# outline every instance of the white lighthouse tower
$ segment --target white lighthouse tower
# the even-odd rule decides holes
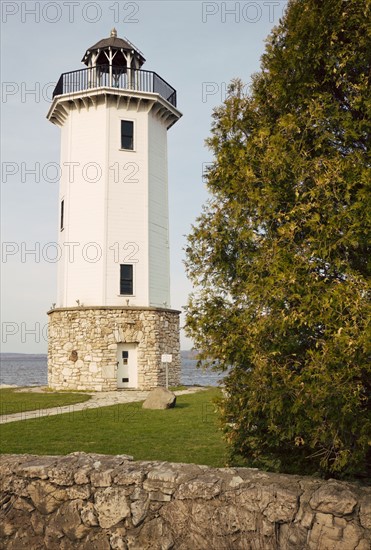
[[[176,107],[176,91],[156,73],[140,69],[145,61],[142,53],[127,40],[119,38],[114,28],[109,38],[101,40],[87,50],[82,60],[87,68],[62,74],[57,84],[47,118],[61,128],[61,172],[59,206],[59,241],[61,256],[58,265],[58,286],[56,307],[49,311],[49,336],[48,369],[49,385],[57,389],[108,390],[119,388],[135,388],[146,389],[165,384],[165,366],[161,360],[163,354],[173,357],[168,370],[170,386],[178,384],[180,371],[179,330],[179,312],[171,309],[170,296],[167,161],[167,130],[182,116]]]

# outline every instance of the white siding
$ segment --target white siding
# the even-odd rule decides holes
[[[90,109],[72,110],[62,130],[60,199],[64,198],[65,228],[60,233],[60,245],[64,253],[60,262],[59,277],[58,306],[76,306],[76,299],[85,305],[101,304],[104,274],[103,269],[103,257],[94,262],[95,253],[104,250],[104,198],[105,192],[104,175],[106,171],[106,144],[107,140],[105,120],[106,116],[104,108]],[[76,163],[73,169],[70,163]],[[101,178],[97,178],[100,170]],[[92,246],[87,245],[94,242]]]
[[[168,209],[167,166],[167,129],[163,122],[151,114],[148,119],[149,146],[148,151],[149,181],[148,180],[149,191],[149,293],[151,306],[170,307],[170,284],[169,261],[169,242]]]
[[[107,276],[106,301],[107,305],[126,305],[126,300],[130,299],[130,305],[141,306],[148,306],[148,208],[148,160],[147,155],[148,141],[147,122],[148,114],[144,112],[139,112],[133,107],[131,111],[123,107],[111,106],[109,110],[110,131],[109,154],[109,164],[110,168],[108,190],[108,200],[106,260],[107,264],[106,272]],[[121,263],[134,263],[134,296],[119,296],[119,272]],[[134,120],[134,151],[128,151],[120,150],[120,134],[121,120]]]
[[[85,306],[103,305],[110,306],[127,305],[127,299],[131,306],[170,306],[169,246],[167,172],[167,131],[165,123],[149,109],[149,103],[122,103],[118,106],[116,100],[78,109],[72,107],[62,127],[61,146],[61,158],[62,174],[60,185],[60,200],[64,199],[65,209],[65,218],[64,230],[59,233],[61,249],[65,251],[58,267],[58,307],[75,307],[77,299]],[[132,263],[134,267],[134,296],[120,296],[119,281],[121,263]],[[134,151],[121,150],[121,120],[132,120],[134,124]],[[95,175],[94,166],[99,166],[100,177],[96,182],[86,181],[84,174],[91,178]],[[95,251],[101,252],[101,257],[92,262],[92,257]],[[76,162],[72,179],[72,168],[68,171],[68,164]],[[94,243],[88,250],[87,243]],[[70,258],[68,252],[67,242],[70,248]]]

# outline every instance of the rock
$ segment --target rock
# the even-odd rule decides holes
[[[60,508],[55,516],[54,520],[56,529],[66,535],[70,540],[74,541],[79,540],[89,533],[89,528],[82,523],[80,512],[83,507],[83,501],[77,499],[64,503]]]
[[[310,529],[313,523],[314,515],[314,514],[307,511],[303,514],[303,516],[301,520],[301,524],[304,528],[309,529]]]
[[[244,483],[244,480],[239,476],[233,476],[231,480],[227,483],[230,488],[234,488],[238,487]]]
[[[50,463],[50,458],[47,459],[42,458],[38,459],[34,459],[29,461],[24,464],[20,471],[24,476],[31,478],[47,479],[49,476],[49,472],[53,464]]]
[[[175,529],[174,530],[175,534],[183,533],[189,530],[189,526],[192,512],[192,501],[188,500],[173,500],[168,504],[160,509],[160,515],[165,521],[169,525],[174,525]]]
[[[287,488],[278,486],[273,486],[271,487],[265,487],[266,498],[269,499],[269,504],[263,513],[271,523],[280,523],[293,521],[298,508],[299,495],[297,491],[290,487]],[[263,499],[264,497],[264,490],[263,492]]]
[[[42,537],[31,534],[25,529],[16,533],[14,539],[1,548],[5,548],[8,550],[41,550],[45,548]],[[50,547],[46,547],[51,550],[57,550],[57,547]]]
[[[111,475],[112,469],[105,471],[92,472],[90,477],[92,485],[96,487],[107,487],[111,486],[112,478],[111,479]]]
[[[181,484],[178,489],[176,495],[178,499],[202,498],[206,500],[213,499],[220,493],[221,489],[221,485],[219,479],[215,476],[209,476],[209,478],[205,476],[203,479],[198,479],[190,481],[191,482]]]
[[[176,482],[178,476],[178,472],[170,468],[169,465],[162,465],[162,463],[159,467],[155,467],[152,471],[148,473],[147,478],[148,480],[172,483],[172,484]]]
[[[54,468],[50,470],[49,475],[49,481],[57,485],[68,486],[72,486],[74,483],[74,473],[71,468],[71,464],[65,464],[67,465],[62,465],[58,468]]]
[[[167,494],[165,494],[161,491],[151,491],[153,492],[149,492],[149,499],[152,501],[167,502],[171,500],[171,495]]]
[[[167,409],[175,407],[176,397],[174,393],[162,387],[158,387],[151,391],[143,404],[143,409]]]
[[[62,532],[60,532],[59,528],[54,525],[54,517],[52,517],[52,521],[46,525],[45,529],[44,538],[44,544],[43,548],[55,550],[60,549],[61,545],[61,540],[64,536]]]
[[[66,491],[68,499],[80,499],[85,500],[89,499],[91,492],[90,486],[88,485],[75,485],[75,486],[67,488]]]
[[[22,498],[18,498],[13,504],[13,508],[19,510],[27,511],[28,512],[32,512],[35,508],[26,500]]]
[[[130,515],[130,508],[127,502],[124,488],[109,487],[103,490],[99,489],[95,495],[95,509],[98,514],[99,525],[103,528],[108,528],[112,527],[122,520]]]
[[[232,505],[228,505],[219,507],[214,514],[214,521],[222,535],[236,533],[241,531],[256,530],[256,514],[246,512]],[[197,504],[192,508],[193,517],[197,517],[198,520],[202,519],[202,510],[206,506],[201,506],[197,511]]]
[[[41,514],[37,512],[34,512],[31,516],[31,523],[33,530],[36,535],[42,535],[44,532],[44,527],[43,518]]]
[[[138,535],[127,537],[128,543],[128,548],[131,550],[169,550],[175,546],[171,534],[163,522],[161,518],[154,518],[143,525]]]
[[[81,550],[109,550],[114,549],[114,546],[110,546],[109,534],[103,531],[92,531],[86,538],[83,543],[79,542],[77,547],[73,547]],[[71,550],[71,546],[70,546],[65,550]]]
[[[91,527],[96,526],[98,525],[98,521],[95,512],[94,505],[90,502],[88,502],[81,510],[80,515],[83,523],[87,526]]]
[[[348,523],[343,531],[341,543],[336,547],[340,550],[346,550],[350,548],[356,548],[362,537],[362,532],[361,528],[353,523]]]
[[[83,485],[89,483],[89,478],[88,474],[92,471],[90,466],[86,466],[82,468],[81,468],[76,471],[74,475],[74,479],[75,483],[79,485]]]
[[[13,522],[8,520],[5,518],[6,519],[2,519],[0,526],[0,536],[1,538],[9,536],[16,532],[16,526]]]
[[[371,529],[371,495],[366,495],[366,497],[363,497],[360,501],[360,514],[359,512],[360,519],[360,523],[364,528]]]
[[[53,485],[47,482],[37,481],[30,484],[28,488],[28,492],[35,507],[43,514],[48,514],[56,510],[60,506],[61,502],[60,503],[61,497],[66,496],[65,491],[61,490],[57,490]]]
[[[352,513],[357,503],[357,501],[353,493],[343,484],[330,481],[325,485],[321,486],[313,495],[309,503],[312,509],[315,510],[326,513],[330,513],[337,516],[340,516]]]
[[[110,538],[110,548],[113,550],[126,550],[127,546],[124,540],[125,535],[126,533],[126,529],[124,528],[117,528]]]
[[[138,468],[136,469],[123,469],[117,473],[114,479],[114,485],[130,485],[134,484],[136,485],[142,482],[145,478],[145,474]]]
[[[303,527],[294,523],[288,523],[284,524],[281,524],[279,530],[279,548],[287,550],[296,550],[300,548],[306,548],[307,537],[308,531]],[[319,550],[320,546],[316,549]]]
[[[138,526],[145,518],[146,517],[149,505],[149,498],[144,498],[146,499],[142,499],[135,501],[131,504],[131,508],[132,522],[134,526]]]
[[[327,524],[320,523],[322,518],[317,518],[314,522],[311,531],[309,531],[307,544],[309,550],[319,550],[320,548],[327,549],[333,548],[337,548],[337,544],[341,541],[342,535],[343,530],[339,527],[332,526]]]

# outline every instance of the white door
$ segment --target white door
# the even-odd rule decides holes
[[[117,388],[137,388],[137,344],[122,343],[117,345]]]

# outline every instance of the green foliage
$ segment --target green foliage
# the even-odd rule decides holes
[[[321,473],[334,476],[364,475],[370,444],[370,299],[370,160],[368,150],[370,127],[370,57],[369,0],[292,0],[283,19],[268,38],[260,72],[253,76],[250,93],[246,95],[242,81],[232,81],[227,99],[213,114],[212,134],[207,142],[216,160],[206,176],[211,197],[188,238],[186,269],[195,289],[187,305],[187,329],[202,357],[220,369],[232,368],[226,379],[226,395],[219,403],[224,430],[231,447],[232,460],[245,459],[249,465],[289,472]]]

